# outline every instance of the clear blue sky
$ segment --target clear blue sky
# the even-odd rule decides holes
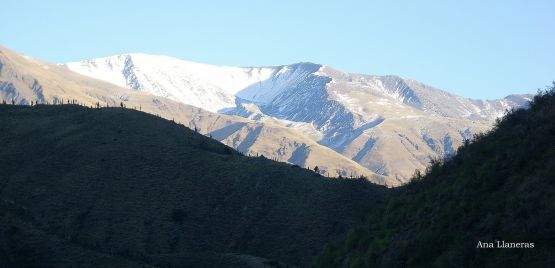
[[[466,97],[479,98],[499,98],[511,93],[534,93],[555,79],[555,1],[485,1],[453,1],[301,1],[238,1],[54,1],[3,0],[0,4],[2,23],[0,30],[0,44],[33,57],[58,63],[131,52],[140,52],[173,56],[181,59],[220,65],[245,66],[276,65],[307,61],[329,65],[343,71],[371,74],[395,74],[421,81]]]

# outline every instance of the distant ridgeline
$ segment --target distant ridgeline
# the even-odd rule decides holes
[[[314,263],[314,267],[555,267],[555,83],[551,88],[535,97],[529,109],[512,111],[496,124],[490,132],[476,136],[472,142],[461,147],[452,158],[444,162],[434,162],[423,176],[417,173],[410,184],[396,189],[394,194],[385,206],[368,216],[365,224],[351,230],[344,239],[327,247]]]
[[[350,227],[362,223],[363,217],[384,204],[390,191],[385,187],[372,184],[363,179],[330,179],[303,168],[258,157],[245,157],[230,147],[178,124],[147,113],[118,107],[93,109],[67,104],[61,105],[0,105],[0,267],[273,267],[286,264],[308,266],[325,244],[343,236]]]

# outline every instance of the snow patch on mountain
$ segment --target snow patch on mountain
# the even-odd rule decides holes
[[[140,54],[126,54],[117,56],[96,59],[79,62],[74,62],[66,64],[69,69],[81,74],[101,79],[114,84],[168,98],[215,112],[222,109],[235,106],[235,96],[238,92],[251,86],[257,89],[257,85],[271,77],[280,70],[274,67],[250,68],[242,68],[210,65],[180,60],[171,57]]]
[[[171,57],[140,54],[127,54],[116,56],[66,64],[70,70],[134,90],[146,92],[156,96],[165,97],[210,111],[222,114],[238,116],[278,128],[285,128],[327,147],[379,174],[390,175],[402,181],[408,178],[416,168],[425,167],[431,158],[450,156],[464,140],[468,139],[477,131],[483,131],[508,110],[519,107],[525,107],[530,99],[528,95],[512,95],[500,100],[475,100],[464,98],[413,80],[391,75],[381,76],[347,73],[322,65],[307,62],[273,67],[238,67],[216,66],[179,60]],[[237,133],[246,125],[236,124],[212,132],[215,138],[223,141],[243,152],[271,153],[254,146],[265,130],[259,127],[252,127],[246,132]],[[310,147],[288,144],[282,148],[296,148],[290,159],[290,163],[304,163],[309,154]],[[279,156],[287,154],[279,151],[271,154]]]

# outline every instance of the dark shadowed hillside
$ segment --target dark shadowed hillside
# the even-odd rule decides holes
[[[307,170],[261,158],[244,157],[229,147],[172,122],[137,111],[117,108],[90,109],[71,105],[53,106],[22,106],[0,105],[0,267],[166,267],[254,267],[291,265],[307,265],[326,243],[343,235],[350,226],[357,223],[384,200],[387,190],[360,180],[327,179]]]
[[[351,230],[344,240],[326,248],[325,252],[316,261],[316,267],[555,267],[555,86],[541,96],[536,96],[529,109],[513,111],[500,121],[492,131],[484,135],[477,136],[473,142],[462,147],[454,157],[444,163],[433,163],[424,177],[418,176],[408,185],[397,189],[395,194],[384,208],[376,211],[363,226]],[[520,248],[497,248],[497,241],[508,243],[529,243],[511,246]],[[478,243],[492,243],[495,248],[477,248]],[[530,243],[534,243],[534,247],[529,249]]]

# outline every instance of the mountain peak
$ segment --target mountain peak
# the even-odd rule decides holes
[[[170,99],[216,113],[240,116],[254,121],[274,124],[294,130],[347,157],[380,174],[392,174],[399,183],[408,179],[415,169],[423,169],[431,157],[443,157],[445,152],[453,150],[465,140],[467,136],[485,130],[509,108],[525,106],[527,99],[517,95],[498,100],[473,100],[461,97],[416,81],[395,75],[378,76],[342,72],[327,66],[310,62],[301,62],[288,65],[264,67],[237,67],[217,66],[180,60],[172,57],[142,54],[126,54],[119,56],[66,64],[68,68],[76,72],[135,90]],[[405,151],[407,162],[397,159],[376,149],[382,147]],[[386,139],[387,134],[398,136],[394,140]]]
[[[416,169],[424,169],[432,158],[444,157],[473,135],[489,129],[497,118],[512,108],[525,106],[528,98],[515,95],[499,100],[471,100],[431,87],[419,82],[397,76],[381,76],[345,73],[323,65],[307,62],[271,67],[226,67],[183,61],[171,57],[135,53],[131,53],[67,64],[65,68],[35,60],[31,61],[3,49],[0,93],[4,99],[16,99],[18,103],[28,103],[32,100],[51,101],[70,98],[95,103],[100,102],[106,105],[117,105],[123,100],[127,105],[140,107],[169,118],[180,118],[191,126],[202,128],[204,133],[212,133],[225,143],[246,153],[261,154],[283,161],[306,166],[315,164],[326,170],[347,175],[366,174],[377,182],[398,185],[406,181]],[[383,174],[374,178],[371,174]]]

